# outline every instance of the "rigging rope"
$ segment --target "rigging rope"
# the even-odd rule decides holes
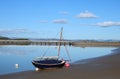
[[[71,61],[70,55],[68,50],[65,44],[65,48],[70,61]]]
[[[63,28],[61,28],[61,30],[59,42],[58,45],[59,43],[58,52],[58,58],[59,60],[60,52],[60,48],[61,42],[63,37],[62,36]],[[69,57],[69,61],[71,61],[71,60],[68,49],[67,49],[66,45],[63,46],[65,47],[68,57]],[[50,47],[49,45],[49,47],[44,53],[42,57],[44,57],[48,51]],[[58,36],[58,33],[57,34]]]
[[[43,52],[45,53],[41,56],[44,57],[46,55],[50,47],[50,45],[46,51]],[[57,37],[60,32],[59,32],[55,35],[55,39]]]

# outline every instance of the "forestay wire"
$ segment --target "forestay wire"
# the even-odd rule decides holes
[[[60,38],[59,41],[58,54],[58,58],[59,60],[60,52],[60,47],[63,36],[62,37],[63,28],[61,28]],[[70,59],[65,61],[71,61],[71,58],[68,50],[66,46],[67,45],[64,45],[66,52],[69,58]],[[48,51],[50,47],[50,45],[48,48],[44,53],[42,57],[44,57]],[[58,34],[57,32],[57,34],[56,37]]]
[[[42,58],[46,56],[47,53],[50,48],[50,45],[45,52],[44,50],[43,56],[42,54]],[[55,39],[57,37],[60,32],[59,32],[55,35]]]

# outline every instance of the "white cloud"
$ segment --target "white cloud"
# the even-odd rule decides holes
[[[24,33],[29,33],[31,32],[26,29],[0,29],[0,34],[11,34]]]
[[[69,14],[70,13],[66,11],[62,11],[58,13],[65,15]]]
[[[57,19],[52,21],[54,22],[52,23],[64,24],[68,23],[69,22],[65,19]]]
[[[107,21],[106,22],[102,22],[94,24],[91,25],[98,26],[108,27],[111,26],[120,26],[120,22]]]
[[[41,20],[38,22],[43,23],[48,23],[48,20]]]
[[[85,12],[81,12],[80,14],[75,17],[80,18],[96,18],[99,17],[94,14],[90,12],[86,11]]]

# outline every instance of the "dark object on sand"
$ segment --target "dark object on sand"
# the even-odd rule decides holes
[[[54,68],[61,68],[65,65],[65,61],[63,60],[58,60],[58,57],[44,57],[40,58],[39,57],[35,58],[32,62],[32,64],[37,68],[41,69]]]

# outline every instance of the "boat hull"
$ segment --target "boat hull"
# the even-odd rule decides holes
[[[45,64],[40,62],[32,61],[32,63],[36,68],[43,69],[56,68],[61,68],[65,65],[65,61],[59,60],[58,62],[60,63],[54,62],[56,63],[49,63]],[[47,62],[49,62],[48,60]]]

